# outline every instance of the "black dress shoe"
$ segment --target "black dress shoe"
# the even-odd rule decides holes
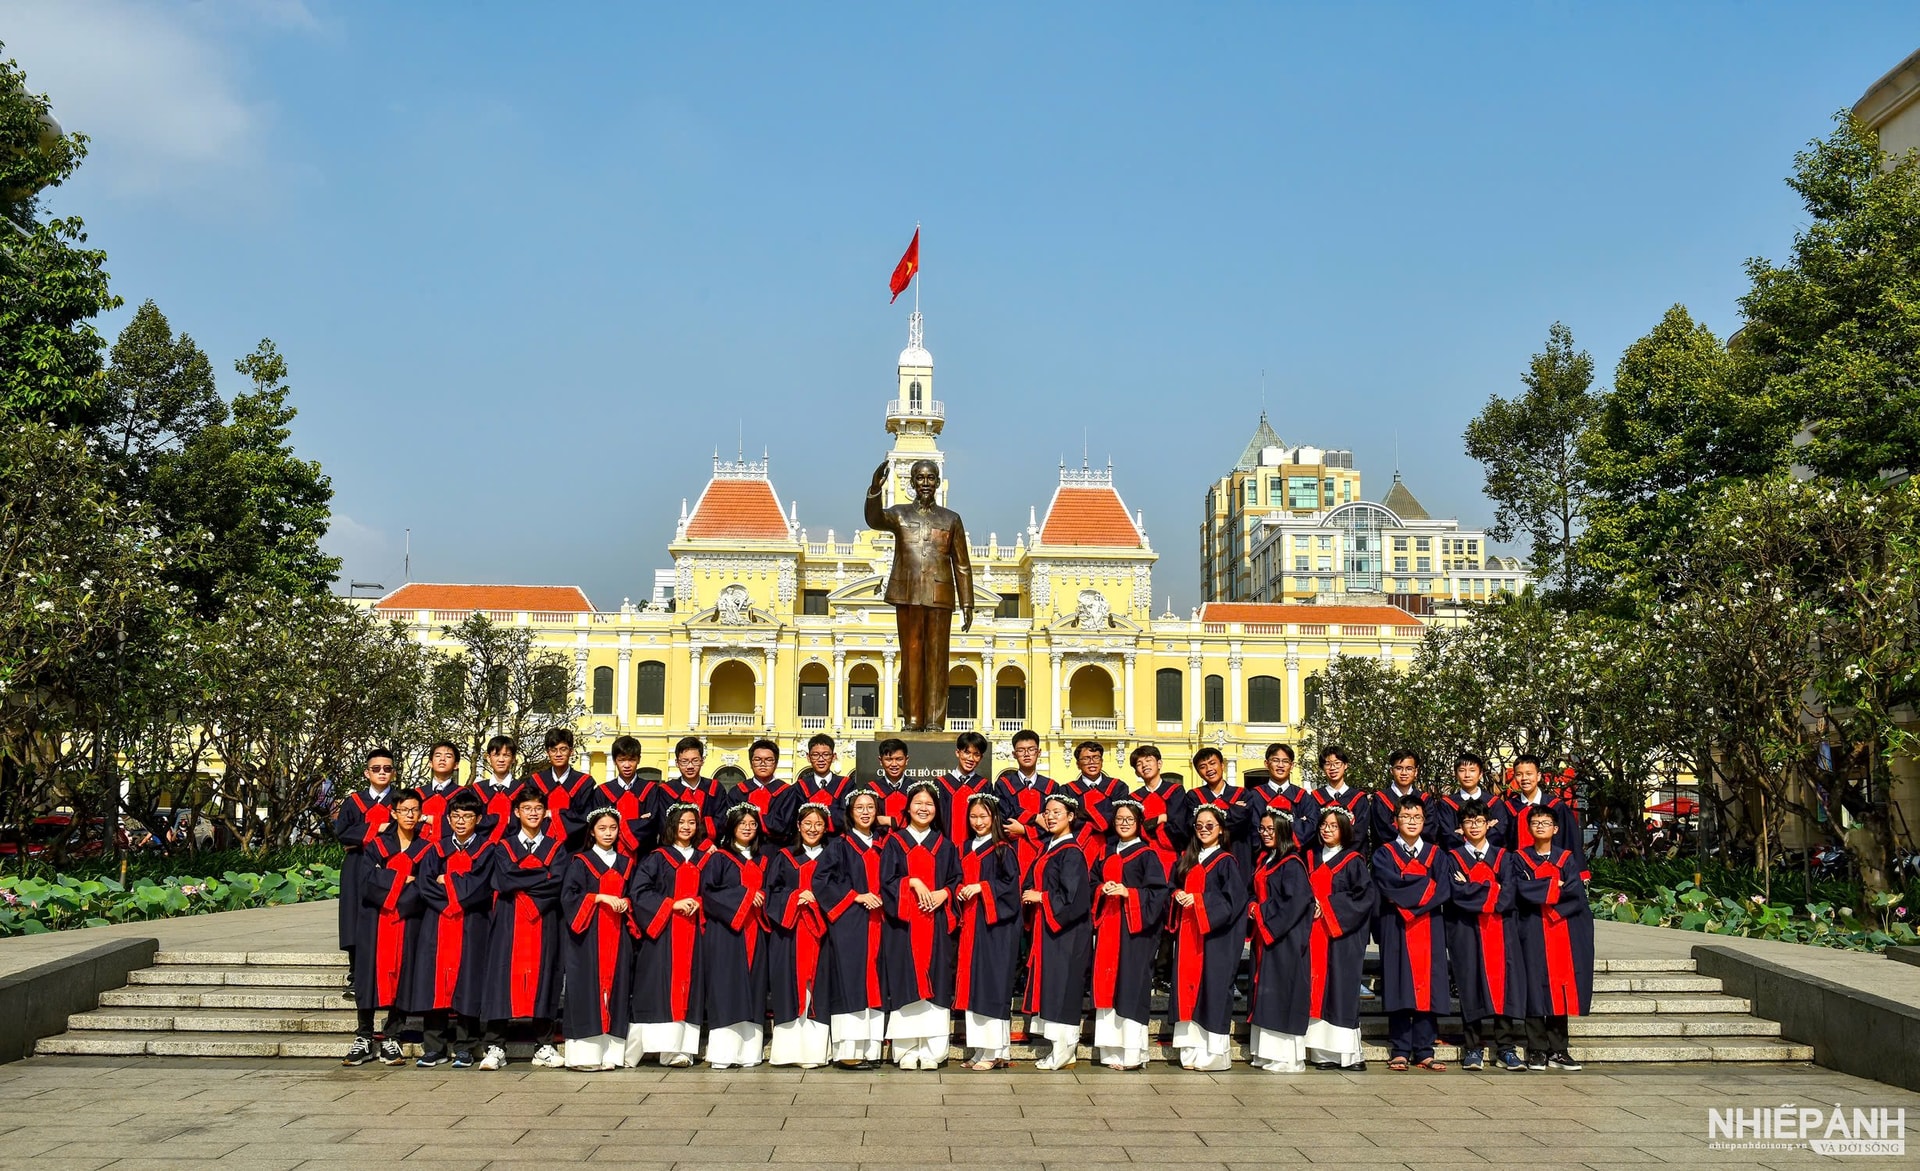
[[[1332,1061],[1317,1061],[1312,1063],[1316,1070],[1326,1071],[1333,1070],[1340,1068],[1339,1063]]]
[[[1346,1067],[1349,1071],[1356,1072],[1365,1072],[1367,1069],[1367,1064],[1365,1060],[1361,1060],[1351,1067]]]

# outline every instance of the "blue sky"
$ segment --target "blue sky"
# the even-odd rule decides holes
[[[1236,457],[1265,402],[1284,440],[1354,449],[1371,499],[1385,493],[1395,463],[1431,512],[1483,524],[1492,516],[1459,435],[1489,393],[1510,394],[1553,320],[1565,321],[1608,379],[1621,350],[1678,300],[1723,334],[1736,327],[1746,257],[1782,257],[1804,213],[1782,182],[1796,150],[1920,42],[1920,9],[1911,4],[1139,5],[606,5],[24,2],[0,2],[0,37],[68,126],[94,135],[93,155],[53,206],[85,217],[129,308],[151,297],[225,369],[266,335],[291,361],[298,448],[334,479],[337,551],[353,577],[398,584],[403,532],[411,527],[414,580],[581,584],[602,608],[648,593],[684,496],[698,496],[715,448],[771,449],[775,487],[813,534],[855,528],[866,479],[888,445],[882,422],[909,304],[887,305],[886,278],[917,221],[925,223],[923,297],[956,506],[976,534],[1010,537],[1051,494],[1061,457],[1107,459],[1161,554],[1155,591],[1182,612],[1197,601],[1197,528],[1205,485]]]

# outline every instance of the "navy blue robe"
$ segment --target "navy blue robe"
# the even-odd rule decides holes
[[[1511,852],[1490,846],[1476,863],[1464,846],[1447,854],[1453,868],[1448,901],[1443,911],[1451,976],[1463,1021],[1470,1022],[1498,1016],[1523,1016],[1513,1008],[1524,995],[1525,973],[1514,908],[1514,889]]]
[[[958,921],[953,1009],[1002,1020],[1010,1019],[1013,986],[1021,928],[1021,873],[1017,845],[996,837],[981,845],[971,845],[959,855],[960,876],[956,886],[955,916]],[[976,883],[983,887],[979,894],[966,902],[957,901],[958,888]]]
[[[1444,928],[1441,912],[1450,891],[1451,863],[1437,846],[1421,840],[1410,857],[1397,840],[1379,846],[1373,854],[1373,880],[1380,899],[1379,934],[1381,943],[1382,1003],[1387,1012],[1445,1013],[1449,1007],[1449,980]]]
[[[1359,1027],[1359,988],[1376,898],[1367,861],[1359,852],[1347,847],[1323,862],[1320,847],[1306,852],[1310,884],[1319,910],[1309,938],[1309,1016],[1343,1028]]]
[[[469,1019],[481,1017],[489,925],[495,897],[488,866],[495,853],[477,831],[464,850],[455,845],[450,831],[422,856],[415,872],[417,894],[423,906],[421,925],[409,958],[399,1007],[412,1014],[447,1010]]]
[[[549,765],[530,773],[522,783],[530,784],[543,794],[547,807],[547,817],[542,826],[543,833],[560,837],[570,853],[586,848],[589,838],[583,815],[596,804],[592,796],[597,788],[594,778],[589,774],[570,766],[567,775],[561,779]]]
[[[1117,843],[1090,876],[1094,903],[1094,932],[1092,978],[1092,1002],[1095,1009],[1113,1009],[1121,1018],[1145,1024],[1150,1014],[1154,960],[1168,915],[1171,888],[1160,852],[1142,838],[1123,845]],[[1118,882],[1127,888],[1125,895],[1109,896],[1101,891],[1106,882]]]
[[[802,891],[811,892],[820,857],[808,858],[803,846],[796,844],[771,855],[767,861],[765,915],[768,925],[768,968],[772,1017],[777,1025],[805,1018],[825,1023],[828,1018],[824,983],[827,921],[818,899],[808,904],[797,898]]]
[[[486,866],[496,897],[490,921],[482,1018],[489,1020],[551,1019],[558,1014],[561,986],[559,896],[568,855],[561,843],[549,835],[541,838],[532,852],[527,852],[516,829],[494,845]]]
[[[1249,1008],[1250,1024],[1269,1030],[1296,1036],[1304,1035],[1310,1018],[1310,976],[1308,958],[1314,900],[1304,856],[1296,848],[1277,858],[1264,852],[1256,866],[1249,916],[1253,974]]]
[[[1175,888],[1195,895],[1193,904],[1183,907],[1175,902],[1171,910],[1176,922],[1172,994],[1169,1007],[1171,1021],[1192,1021],[1209,1033],[1225,1034],[1231,1031],[1234,983],[1247,933],[1247,914],[1251,885],[1231,851],[1222,847],[1194,865],[1186,874],[1175,877]]]
[[[1550,844],[1553,851],[1568,850],[1574,855],[1576,871],[1584,878],[1587,870],[1582,829],[1577,813],[1565,799],[1546,793],[1543,787],[1541,791],[1542,803],[1554,813],[1556,828]],[[1501,843],[1514,850],[1529,848],[1534,844],[1528,818],[1532,806],[1516,792],[1503,801],[1508,837]]]
[[[799,808],[804,804],[815,803],[826,806],[829,810],[828,829],[829,837],[845,830],[844,798],[849,789],[848,778],[829,774],[823,777],[808,770],[796,777],[774,799],[770,812],[772,818],[790,834],[797,825]]]
[[[1365,825],[1369,846],[1376,849],[1393,841],[1399,836],[1397,821],[1397,804],[1399,797],[1389,786],[1370,792],[1362,805],[1366,812]],[[1436,799],[1415,789],[1410,791],[1410,795],[1422,795],[1427,803],[1427,816],[1421,836],[1424,840],[1438,842],[1437,828],[1432,809]]]
[[[586,824],[587,816],[601,808],[613,808],[620,817],[620,833],[615,849],[638,858],[655,848],[654,817],[656,810],[651,798],[652,782],[636,779],[630,784],[616,776],[581,797],[582,807],[576,810],[584,830],[590,834],[590,828]]]
[[[340,870],[340,896],[338,900],[338,946],[343,949],[355,948],[361,932],[361,920],[365,917],[361,896],[361,876],[360,858],[365,846],[386,829],[391,820],[391,796],[394,790],[390,786],[375,797],[366,790],[355,790],[344,798],[335,816],[332,829],[333,835],[343,846],[345,854]]]
[[[1513,853],[1517,927],[1524,956],[1526,978],[1525,1017],[1586,1015],[1590,1013],[1594,964],[1594,928],[1583,880],[1578,876],[1576,857],[1566,849],[1542,856],[1532,849]]]
[[[390,828],[370,841],[353,860],[359,867],[362,910],[352,972],[356,1006],[362,1009],[383,1008],[399,1004],[407,959],[419,931],[423,906],[414,881],[420,858],[433,847],[418,836],[403,849],[394,830]]]
[[[762,857],[745,858],[733,847],[710,851],[702,867],[701,897],[704,915],[705,1024],[716,1027],[740,1024],[765,1025],[768,993],[768,952],[763,909],[754,905],[753,896],[763,893],[765,861]]]
[[[685,898],[701,898],[705,853],[697,849],[690,859],[682,856],[678,847],[662,845],[635,865],[629,890],[631,913],[639,935],[634,958],[630,1022],[654,1025],[673,1022],[701,1023],[706,982],[703,977],[701,935],[705,907],[690,916],[674,911],[673,904]]]
[[[562,1020],[564,1036],[583,1039],[608,1033],[624,1039],[629,1026],[634,928],[631,913],[619,913],[589,897],[602,894],[625,898],[636,862],[630,854],[617,852],[610,867],[591,849],[572,855],[563,874],[559,913],[565,925],[563,949],[565,979]]]
[[[1229,806],[1228,819],[1228,832],[1231,849],[1243,875],[1251,881],[1256,867],[1256,857],[1263,851],[1259,835],[1259,820],[1269,807],[1274,807],[1292,817],[1291,804],[1286,802],[1280,787],[1269,781],[1262,784],[1241,789]]]
[[[1459,831],[1459,810],[1467,803],[1457,791],[1427,803],[1427,830],[1423,835],[1449,851],[1463,845],[1464,839]],[[1511,849],[1517,844],[1510,823],[1510,811],[1505,801],[1494,795],[1491,789],[1483,785],[1480,798],[1488,809],[1489,823],[1487,838],[1489,843]]]
[[[828,919],[828,967],[827,1000],[830,1015],[884,1008],[880,977],[880,954],[884,908],[867,909],[854,901],[859,894],[880,894],[880,845],[866,845],[851,831],[833,839],[825,849],[813,876],[814,893]]]
[[[951,840],[931,829],[924,842],[916,844],[907,828],[889,835],[882,848],[880,887],[885,918],[882,935],[882,987],[885,1006],[890,1012],[924,999],[944,1008],[952,1005],[955,961],[952,894],[961,874],[958,853]],[[916,877],[930,892],[946,891],[949,900],[931,912],[922,912],[909,884]]]
[[[1026,875],[1022,890],[1038,890],[1045,896],[1040,902],[1026,908],[1031,928],[1024,1010],[1027,1014],[1063,1024],[1079,1022],[1087,984],[1091,952],[1091,922],[1092,888],[1085,854],[1072,837],[1054,839]]]

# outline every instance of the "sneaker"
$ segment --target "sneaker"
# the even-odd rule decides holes
[[[1566,1052],[1559,1052],[1549,1056],[1547,1063],[1549,1068],[1565,1072],[1581,1072],[1582,1066],[1571,1058]]]
[[[346,1066],[360,1066],[366,1064],[374,1059],[375,1053],[372,1040],[368,1037],[356,1036],[348,1053],[343,1059],[342,1064]]]
[[[434,1068],[448,1062],[449,1058],[445,1053],[436,1051],[425,1051],[415,1063],[417,1068]]]
[[[1359,998],[1363,1000],[1374,1000],[1378,998],[1372,987],[1363,980],[1360,985],[1359,994]]]
[[[1526,1069],[1535,1072],[1542,1072],[1547,1070],[1549,1065],[1547,1057],[1530,1052],[1526,1060]]]
[[[566,1063],[559,1051],[552,1044],[543,1044],[535,1051],[530,1063],[537,1068],[547,1068],[551,1069],[564,1068]]]
[[[1467,1051],[1462,1055],[1461,1068],[1466,1071],[1478,1072],[1484,1069],[1483,1054],[1479,1051]]]
[[[457,1050],[452,1054],[451,1061],[452,1068],[459,1069],[465,1069],[473,1066],[475,1060],[470,1050]]]
[[[1500,1052],[1497,1063],[1494,1068],[1501,1071],[1516,1072],[1524,1071],[1526,1067],[1515,1050],[1505,1050]]]
[[[483,1071],[496,1071],[501,1069],[508,1063],[504,1049],[498,1045],[491,1045],[486,1048],[477,1068]]]
[[[379,1038],[378,1043],[378,1060],[385,1065],[397,1065],[403,1063],[404,1057],[400,1044],[392,1038]]]

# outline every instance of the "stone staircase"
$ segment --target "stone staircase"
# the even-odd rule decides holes
[[[99,1009],[69,1016],[67,1032],[38,1041],[37,1054],[232,1057],[337,1058],[345,1052],[354,1026],[354,1004],[342,995],[346,959],[338,952],[220,952],[159,952],[152,967],[134,972],[127,987],[103,993]],[[1692,959],[1597,960],[1593,1014],[1570,1022],[1573,1057],[1583,1062],[1811,1062],[1813,1048],[1781,1039],[1779,1024],[1753,1015],[1748,1000],[1723,993],[1719,980],[1696,974]],[[1368,1061],[1386,1061],[1384,1013],[1362,1010]],[[1441,1037],[1458,1036],[1458,1019],[1442,1018]],[[1458,1060],[1458,1046],[1442,1044],[1436,1055],[1447,1061]],[[1031,1059],[1029,1046],[1015,1045],[1015,1058]],[[510,1046],[512,1055],[525,1056],[525,1046]]]

